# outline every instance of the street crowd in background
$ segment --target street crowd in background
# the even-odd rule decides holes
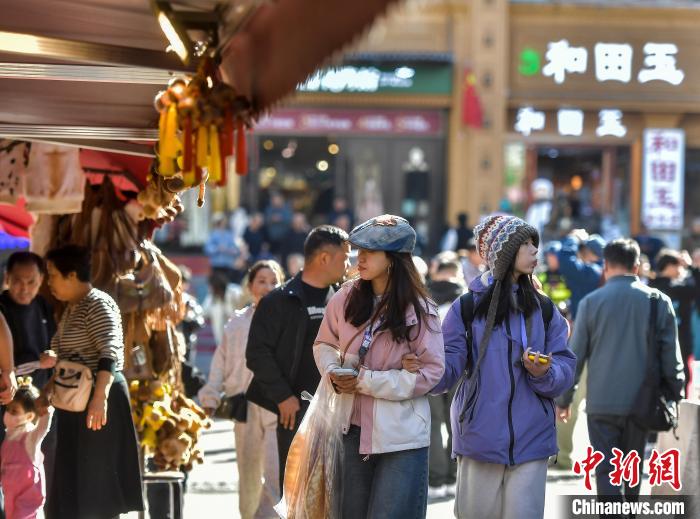
[[[611,460],[613,448],[644,453],[651,427],[632,413],[646,370],[646,336],[658,345],[663,389],[667,402],[674,403],[691,390],[692,367],[700,337],[700,253],[669,249],[660,239],[648,235],[610,240],[577,228],[542,243],[538,227],[504,213],[481,218],[474,230],[464,213],[441,240],[442,251],[426,261],[415,255],[416,233],[404,218],[384,215],[355,226],[345,200],[338,200],[329,224],[310,229],[302,215],[294,215],[278,195],[264,214],[253,215],[239,238],[234,235],[222,214],[206,248],[215,274],[223,275],[218,291],[225,304],[215,325],[218,345],[208,382],[198,395],[211,414],[227,399],[247,400],[248,419],[235,422],[242,518],[277,517],[273,507],[283,495],[289,508],[299,490],[284,479],[285,469],[300,464],[299,438],[308,435],[314,408],[302,395],[322,394],[327,381],[338,396],[345,453],[336,512],[340,517],[424,517],[428,500],[455,496],[456,517],[542,517],[547,469],[572,470],[573,430],[581,402],[588,396],[587,425],[592,446]],[[635,501],[639,488],[618,489],[605,483],[610,465],[597,467],[598,496]],[[649,325],[650,304],[654,307],[654,326]],[[225,292],[233,290],[237,297],[225,301]],[[410,405],[412,413],[402,413],[400,405]]]

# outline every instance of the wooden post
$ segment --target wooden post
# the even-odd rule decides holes
[[[538,178],[538,159],[537,146],[533,145],[528,145],[526,149],[525,176],[525,184],[523,188],[526,194],[527,206],[533,203],[533,201],[531,186],[534,181]]]
[[[612,201],[614,172],[616,165],[616,147],[606,147],[603,149],[602,160],[602,182],[601,197],[600,201],[601,205],[601,209],[604,214],[612,214],[613,199]]]
[[[642,186],[642,137],[637,137],[632,144],[630,152],[631,156],[630,165],[630,229],[633,236],[639,234],[641,230],[641,208]]]

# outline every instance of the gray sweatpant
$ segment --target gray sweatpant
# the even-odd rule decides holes
[[[542,519],[544,514],[546,480],[548,459],[537,460],[512,466],[481,462],[460,455],[457,460],[457,493],[455,501],[455,516],[459,519]]]

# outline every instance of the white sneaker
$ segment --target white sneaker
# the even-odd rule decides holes
[[[428,491],[428,499],[433,500],[445,498],[447,495],[447,489],[446,485],[437,487],[429,486]]]
[[[457,484],[455,483],[450,485],[445,485],[446,495],[448,496],[455,497],[456,495]]]

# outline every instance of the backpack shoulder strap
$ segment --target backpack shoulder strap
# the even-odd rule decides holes
[[[658,310],[660,299],[660,294],[657,290],[653,290],[650,295],[650,303],[649,326],[649,332],[651,340],[655,340],[656,330],[657,328]]]
[[[660,294],[658,290],[653,289],[650,296],[649,325],[647,339],[647,363],[646,376],[649,380],[653,380],[659,353],[657,345],[657,328],[658,308],[660,300]]]
[[[541,301],[542,301],[542,313],[544,324],[545,334],[548,332],[555,310],[553,301],[548,297],[544,296]]]
[[[465,328],[467,345],[467,360],[465,368],[465,375],[470,378],[473,368],[473,359],[472,348],[473,344],[472,325],[474,318],[475,303],[473,292],[469,292],[460,296],[460,307],[462,320]]]
[[[474,317],[474,296],[472,292],[469,292],[460,296],[460,306],[461,314],[465,329],[468,329],[473,321]]]

